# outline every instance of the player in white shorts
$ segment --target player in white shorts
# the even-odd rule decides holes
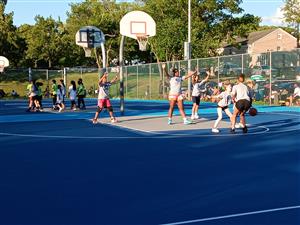
[[[246,75],[242,74],[238,76],[238,84],[234,85],[232,91],[232,97],[233,101],[235,104],[231,122],[231,133],[235,133],[235,130],[236,118],[239,114],[240,118],[240,122],[242,125],[243,129],[243,133],[247,133],[248,131],[246,124],[245,115],[246,112],[250,109],[252,102],[252,97],[249,91],[249,88],[243,83],[245,79],[245,76]]]
[[[219,95],[215,96],[211,96],[214,98],[221,99],[218,103],[217,114],[218,112],[218,117],[213,126],[212,131],[214,133],[219,133],[218,125],[219,123],[222,119],[222,111],[224,111],[231,120],[232,116],[228,106],[230,105],[232,101],[231,94],[231,85],[229,84],[227,85],[226,86],[226,90],[222,92]]]
[[[169,106],[168,119],[168,125],[172,124],[172,117],[174,109],[176,103],[178,107],[181,115],[183,119],[183,123],[187,125],[193,123],[187,119],[184,110],[184,104],[183,106],[184,97],[182,93],[181,86],[182,82],[187,79],[193,75],[197,73],[197,71],[190,71],[187,76],[180,76],[179,73],[178,69],[173,69],[173,76],[171,77],[167,71],[166,69],[166,65],[162,63],[162,68],[163,68],[168,78],[170,83],[169,100],[170,108]]]

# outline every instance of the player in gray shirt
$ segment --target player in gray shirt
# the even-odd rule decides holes
[[[231,121],[231,133],[235,133],[235,130],[236,118],[239,114],[240,118],[240,123],[242,124],[243,128],[243,133],[247,133],[248,130],[246,125],[245,114],[249,109],[251,106],[252,101],[252,97],[250,94],[248,87],[243,83],[245,79],[245,76],[246,75],[242,74],[238,76],[238,84],[234,85],[232,89],[232,97],[233,101],[235,104],[234,110]]]

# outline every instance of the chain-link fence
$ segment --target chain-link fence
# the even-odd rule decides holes
[[[181,75],[185,75],[189,69],[193,70],[197,68],[202,80],[206,75],[206,70],[209,69],[213,73],[205,87],[208,96],[215,88],[220,88],[220,84],[225,81],[233,84],[240,73],[246,74],[246,79],[254,81],[254,85],[255,101],[263,104],[278,105],[284,105],[288,103],[290,98],[294,93],[295,85],[299,81],[300,75],[300,49],[288,52],[270,52],[254,55],[245,54],[195,59],[189,61],[178,61],[166,62],[167,69],[178,68]],[[13,98],[17,97],[24,98],[27,96],[26,86],[31,78],[43,83],[42,89],[44,93],[44,97],[50,97],[51,80],[57,80],[64,79],[66,83],[66,87],[70,85],[71,80],[77,81],[81,77],[87,90],[87,97],[96,97],[98,86],[97,82],[100,74],[98,68],[76,67],[74,68],[65,68],[61,70],[33,69],[7,69],[4,73],[0,74],[0,98]],[[163,99],[167,99],[169,88],[169,83],[164,72],[159,64],[154,63],[152,64],[146,64],[127,66],[124,67],[124,93],[125,99],[143,99],[148,100]],[[119,83],[111,87],[110,93],[112,98],[119,98]],[[118,75],[118,69],[113,67],[108,69],[109,75],[109,80]],[[188,91],[190,82],[184,82],[183,87],[183,91]]]

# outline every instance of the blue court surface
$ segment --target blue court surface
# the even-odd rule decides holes
[[[250,131],[244,135],[240,129],[236,134],[229,134],[229,120],[224,116],[220,134],[211,134],[211,128],[216,118],[216,105],[211,103],[201,103],[200,110],[201,119],[193,125],[183,125],[179,116],[174,125],[167,125],[168,102],[164,101],[126,101],[126,109],[125,116],[121,117],[118,110],[118,101],[112,102],[120,123],[110,125],[107,111],[100,115],[100,123],[92,124],[90,120],[94,116],[96,99],[87,100],[88,110],[82,111],[57,113],[47,109],[44,113],[26,113],[27,102],[19,100],[11,101],[0,101],[0,224],[149,224],[266,225],[295,225],[300,223],[300,108],[256,106],[260,114],[254,117],[246,116]],[[186,103],[186,111],[190,116],[191,104]],[[50,101],[46,101],[45,106],[50,108]]]

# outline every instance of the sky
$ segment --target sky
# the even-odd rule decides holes
[[[17,27],[24,23],[31,24],[35,24],[34,18],[37,14],[46,18],[47,17],[52,16],[52,18],[56,19],[60,18],[62,22],[65,21],[67,16],[65,12],[70,11],[70,3],[78,3],[83,2],[80,0],[8,0],[5,12],[14,12],[14,23]],[[252,14],[256,16],[260,16],[262,19],[261,25],[267,25],[284,26],[284,23],[282,21],[283,15],[280,9],[284,4],[284,0],[244,0],[240,7],[244,9],[244,13]],[[125,1],[127,0],[120,0]]]

